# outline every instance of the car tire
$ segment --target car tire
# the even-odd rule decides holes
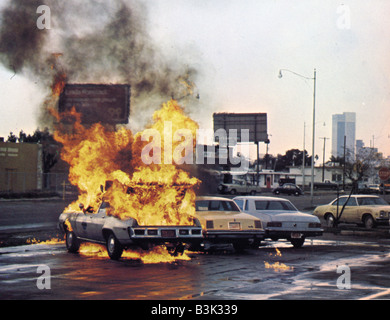
[[[333,214],[329,214],[331,213],[325,215],[326,226],[331,228],[335,226],[335,219],[333,215]]]
[[[123,248],[113,233],[110,233],[107,239],[107,251],[110,258],[110,259],[115,260],[121,259],[120,258],[123,252]]]
[[[298,239],[292,239],[290,240],[291,244],[295,247],[293,248],[301,248],[303,245],[305,241],[305,238],[302,238]]]
[[[364,221],[364,225],[366,229],[370,229],[374,228],[375,224],[375,222],[372,216],[371,215],[367,215],[366,217],[365,215]]]
[[[277,190],[275,191],[274,192],[275,195],[279,195],[280,193],[281,192]]]
[[[299,196],[300,194],[297,190],[294,194],[295,196]]]
[[[234,189],[233,188],[230,192],[231,195],[236,195],[237,193],[238,192]]]
[[[79,250],[80,246],[80,242],[73,231],[67,231],[66,234],[66,247],[68,251],[69,252],[73,253],[77,253]]]

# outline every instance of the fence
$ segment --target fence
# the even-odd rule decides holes
[[[49,192],[54,192],[62,195],[66,193],[77,193],[77,188],[69,183],[68,177],[68,173],[43,173],[21,172],[17,172],[12,170],[0,171],[0,193],[17,193],[38,192],[42,191]]]

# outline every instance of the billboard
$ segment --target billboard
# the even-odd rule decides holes
[[[267,113],[214,113],[213,116],[214,128],[214,132],[220,129],[222,129],[229,134],[229,130],[237,130],[237,142],[242,142],[241,136],[242,130],[249,130],[249,142],[264,142],[268,141],[267,126]]]
[[[105,84],[66,84],[60,96],[59,103],[59,113],[68,111],[75,107],[76,111],[81,113],[81,120],[83,124],[91,124],[99,122],[109,124],[127,124],[130,110],[130,86],[126,84],[113,84],[109,85]]]

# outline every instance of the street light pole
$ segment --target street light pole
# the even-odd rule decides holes
[[[312,150],[311,169],[311,188],[310,192],[311,198],[311,207],[313,206],[314,186],[314,167],[315,147],[315,113],[316,93],[316,69],[314,69],[314,75],[313,79],[314,81],[313,100],[313,118],[312,127]]]
[[[290,70],[286,69],[280,69],[279,72],[279,78],[282,78],[282,71],[287,71],[305,79],[314,80],[313,97],[313,114],[312,135],[312,148],[311,169],[311,187],[310,191],[311,201],[311,206],[313,206],[314,186],[314,170],[315,138],[315,115],[316,95],[316,69],[314,69],[314,74],[313,78],[307,77]]]

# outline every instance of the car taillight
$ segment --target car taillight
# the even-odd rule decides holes
[[[271,221],[273,222],[268,222],[267,225],[267,227],[282,227],[282,222]]]
[[[261,221],[259,220],[255,220],[254,222],[255,228],[261,229],[262,227]]]

